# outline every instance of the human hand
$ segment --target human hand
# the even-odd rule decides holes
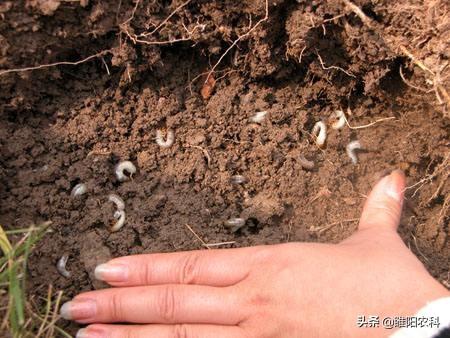
[[[251,337],[377,337],[386,336],[392,332],[381,329],[357,328],[358,315],[399,316],[411,316],[429,301],[449,295],[448,291],[430,276],[418,259],[410,252],[396,232],[400,219],[405,178],[401,172],[395,171],[379,182],[368,197],[362,214],[357,232],[339,244],[296,243],[235,249],[211,250],[130,256],[114,259],[96,268],[96,277],[111,284],[114,288],[83,293],[62,307],[61,313],[64,318],[87,324],[95,323],[79,331],[77,338],[170,337],[207,337],[228,338]],[[104,324],[106,323],[129,323],[135,325]]]

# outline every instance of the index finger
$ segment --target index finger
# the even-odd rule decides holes
[[[250,259],[255,248],[249,248],[187,251],[183,252],[150,254],[136,255],[117,258],[98,266],[95,270],[95,277],[114,286],[135,286],[169,284],[193,284],[215,286],[229,286],[237,283],[245,278],[250,270]]]

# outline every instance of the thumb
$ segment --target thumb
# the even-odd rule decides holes
[[[359,228],[361,230],[372,228],[386,228],[396,230],[399,224],[400,220],[403,202],[403,194],[405,186],[405,177],[402,171],[396,170],[389,175],[384,177],[378,182],[369,195],[364,206],[361,218],[360,217]]]

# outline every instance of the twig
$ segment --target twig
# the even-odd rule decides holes
[[[9,73],[24,72],[34,70],[62,65],[78,65],[88,61],[95,58],[101,57],[104,55],[113,52],[110,50],[105,50],[90,56],[84,59],[74,62],[67,61],[57,62],[49,64],[45,64],[36,66],[20,68],[11,69],[3,70],[0,71],[0,76]]]
[[[206,242],[198,235],[197,234],[192,228],[190,225],[186,224],[185,225],[194,236],[201,242],[203,246],[207,248],[208,250],[210,249]]]
[[[216,63],[209,72],[205,81],[206,84],[209,79],[209,78],[221,62],[225,56],[229,53],[230,50],[234,48],[239,41],[248,36],[261,24],[267,20],[269,16],[269,7],[268,0],[265,0],[265,16],[260,20],[244,34],[238,37],[228,48],[222,55]]]

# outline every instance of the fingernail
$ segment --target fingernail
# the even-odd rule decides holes
[[[109,282],[117,282],[126,281],[128,276],[128,267],[122,264],[108,263],[105,264],[101,264],[96,267],[94,273],[96,279]]]
[[[95,338],[91,336],[89,336],[89,334],[86,329],[80,329],[76,334],[75,338]]]
[[[383,189],[386,195],[387,195],[394,199],[398,202],[402,202],[403,198],[404,188],[404,173],[400,170],[394,170],[391,174],[383,178]]]
[[[85,328],[86,329],[80,329],[77,333],[75,337],[76,338],[104,338],[105,336],[105,335],[102,329],[100,333],[99,330],[89,327],[89,329]]]
[[[81,320],[90,318],[95,316],[96,312],[96,304],[94,300],[88,299],[78,299],[80,300],[75,300],[67,302],[63,304],[60,310],[61,317],[67,320]]]

